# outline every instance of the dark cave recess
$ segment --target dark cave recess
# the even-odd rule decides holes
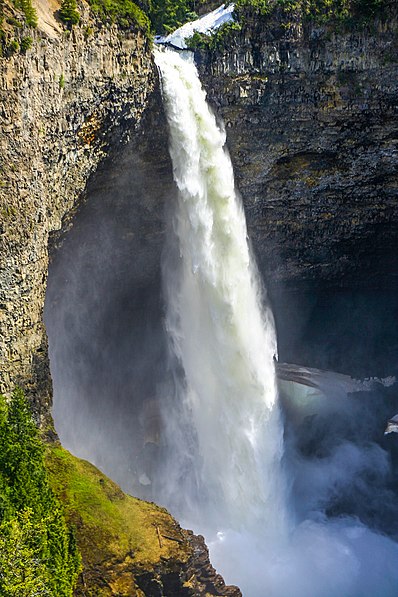
[[[278,337],[279,360],[317,368],[333,370],[359,378],[398,376],[398,280],[390,276],[386,283],[377,287],[327,287],[315,282],[303,283],[299,289],[289,290],[280,286],[273,288],[270,293],[270,300],[273,307]]]

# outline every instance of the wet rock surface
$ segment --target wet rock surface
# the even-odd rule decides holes
[[[214,569],[209,560],[209,555],[207,547],[202,536],[195,535],[188,531],[188,542],[193,550],[193,554],[188,566],[188,576],[193,590],[192,595],[205,596],[209,595],[222,596],[241,597],[242,593],[236,586],[227,586],[221,576]]]
[[[135,575],[136,586],[143,591],[145,596],[152,597],[241,597],[242,593],[237,587],[226,585],[222,577],[218,574],[210,563],[208,549],[202,536],[194,534],[190,531],[182,531],[182,536],[186,546],[190,551],[190,555],[186,563],[168,561],[166,569],[140,574],[138,570]]]

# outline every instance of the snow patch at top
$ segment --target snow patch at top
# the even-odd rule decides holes
[[[165,44],[181,50],[188,48],[184,40],[190,37],[196,32],[201,33],[210,33],[218,28],[225,23],[233,21],[234,4],[230,4],[227,6],[224,4],[218,8],[211,12],[194,21],[188,22],[172,33],[167,36],[155,36],[155,43],[160,44]]]

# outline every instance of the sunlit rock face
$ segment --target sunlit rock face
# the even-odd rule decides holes
[[[133,134],[155,82],[150,45],[143,33],[132,31],[121,37],[116,27],[94,29],[91,36],[85,35],[85,28],[75,28],[72,35],[55,34],[49,37],[38,32],[31,51],[0,60],[0,162],[1,174],[0,197],[0,392],[8,393],[17,385],[22,386],[34,403],[35,411],[43,426],[50,424],[48,415],[51,401],[51,386],[47,354],[47,341],[43,320],[43,308],[47,277],[49,233],[62,227],[62,219],[77,205],[89,178],[112,145],[118,145],[128,131]],[[81,19],[89,18],[85,8]]]

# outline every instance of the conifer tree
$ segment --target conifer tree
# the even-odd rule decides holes
[[[74,587],[80,568],[80,558],[72,531],[68,527],[61,504],[55,496],[50,486],[44,460],[44,446],[32,417],[29,405],[21,390],[16,390],[9,402],[0,394],[0,593],[0,597],[72,597]]]
[[[68,28],[71,29],[73,25],[76,25],[80,19],[80,15],[77,9],[77,5],[76,0],[62,0],[59,15],[62,21],[67,24]]]

